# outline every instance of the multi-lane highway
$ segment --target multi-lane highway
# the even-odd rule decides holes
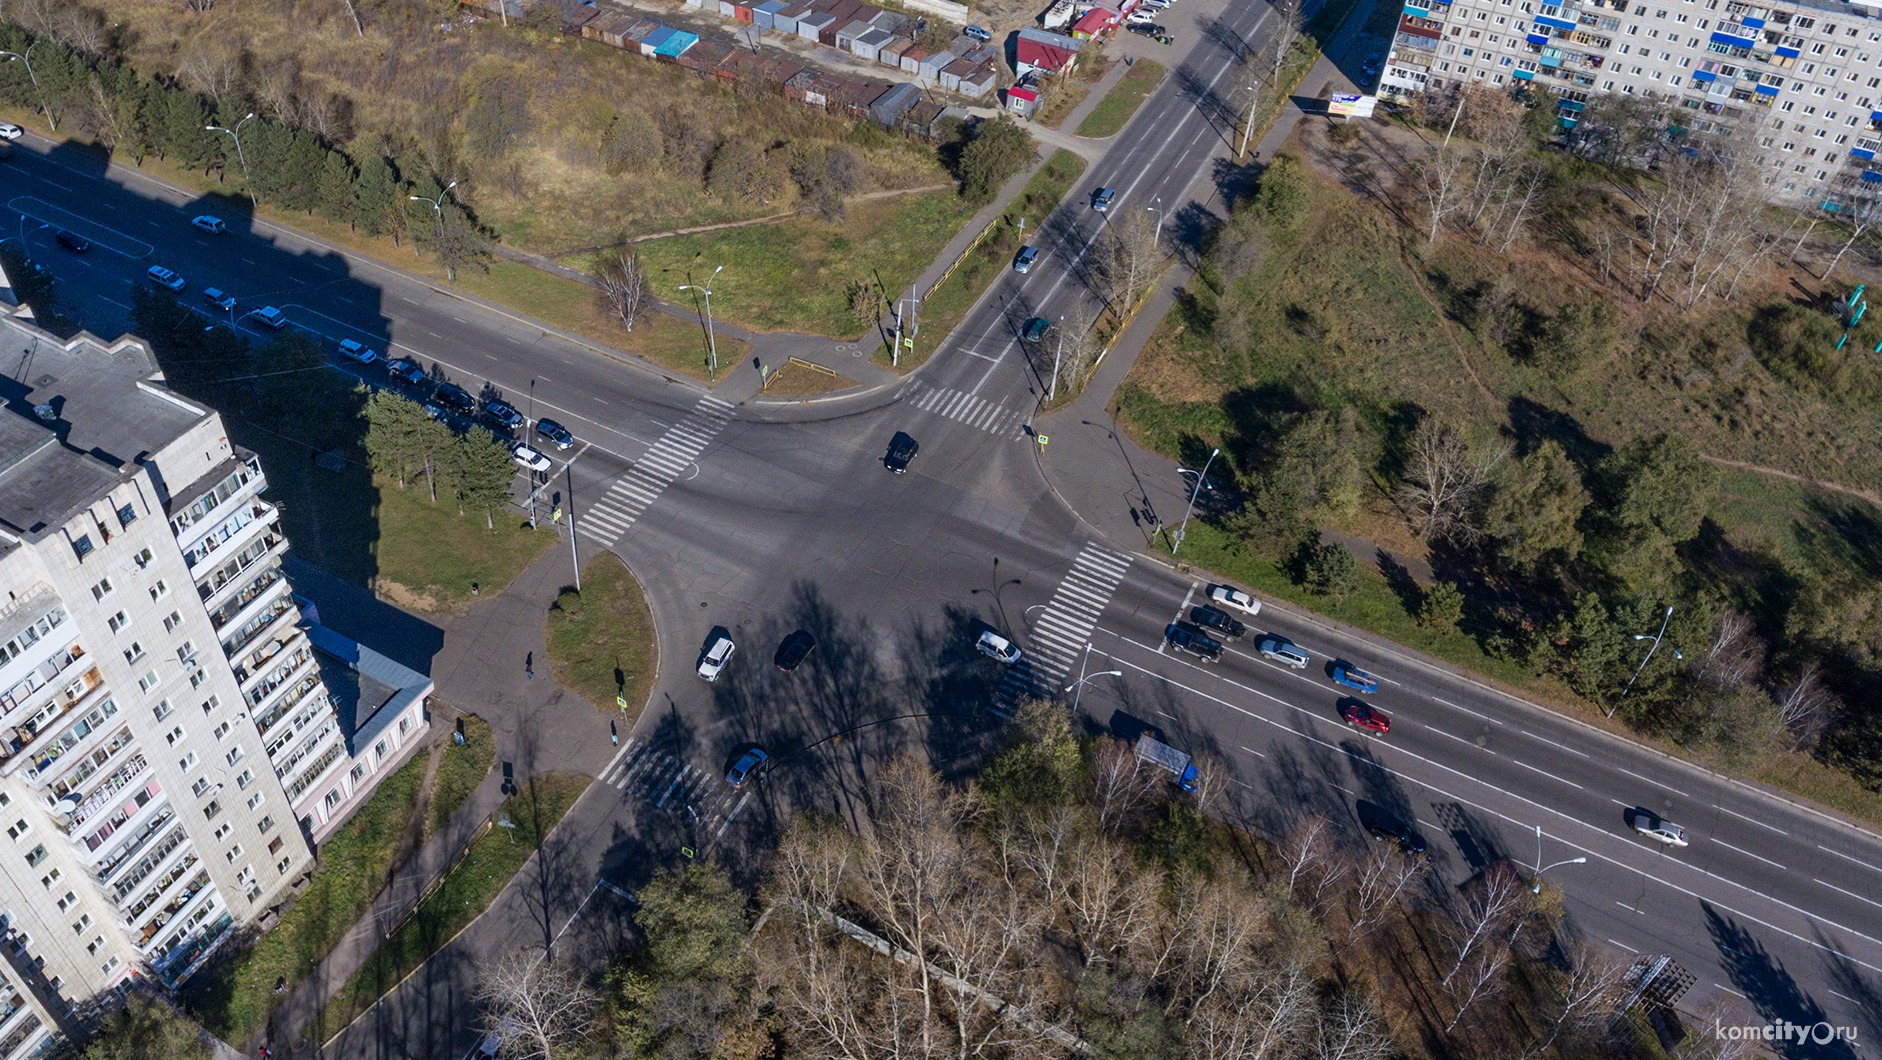
[[[1271,831],[1321,812],[1362,846],[1361,817],[1390,817],[1421,832],[1443,877],[1456,883],[1498,858],[1547,871],[1583,933],[1625,952],[1671,955],[1694,976],[1694,998],[1728,998],[1751,1024],[1777,1019],[1858,1027],[1865,1043],[1882,1035],[1882,844],[1868,832],[1706,773],[1495,692],[1409,654],[1271,603],[1214,666],[1166,650],[1161,631],[1201,599],[1207,583],[1094,534],[1045,482],[1025,431],[1042,383],[1016,339],[1026,316],[1056,317],[1084,292],[1080,262],[1104,221],[1083,194],[1102,184],[1119,190],[1110,217],[1160,202],[1172,217],[1206,207],[1226,143],[1232,37],[1256,34],[1265,4],[1222,10],[1223,31],[1185,36],[1196,43],[1060,211],[1040,224],[1042,256],[1030,274],[1003,277],[930,364],[900,388],[808,406],[742,404],[619,362],[552,330],[205,202],[30,140],[3,167],[16,238],[51,266],[90,329],[110,335],[127,327],[128,290],[152,263],[183,273],[191,303],[205,285],[286,310],[294,328],[416,358],[475,393],[489,385],[530,417],[549,415],[573,429],[571,505],[585,551],[612,549],[641,575],[660,629],[663,676],[652,703],[530,880],[333,1045],[333,1055],[437,1055],[468,1044],[472,1018],[463,1001],[478,958],[569,931],[567,945],[598,947],[622,904],[597,878],[631,889],[685,846],[718,846],[731,858],[759,849],[798,808],[854,809],[848,796],[887,754],[913,749],[952,769],[985,745],[997,724],[985,706],[1024,692],[1056,694],[1083,674],[1117,670],[1081,689],[1080,714],[1098,732],[1125,716],[1151,725],[1232,778],[1232,811]],[[1371,737],[1341,724],[1326,663],[1345,659],[1381,676],[1376,703],[1394,718],[1390,735]],[[698,682],[690,665],[708,628],[729,628],[741,649],[720,683]],[[735,793],[719,779],[731,755],[758,742],[777,763],[764,782]],[[1624,815],[1641,806],[1688,828],[1692,846],[1673,850],[1634,834]],[[1281,668],[1252,652],[1254,635],[1286,634],[1313,656],[1306,670]],[[816,633],[818,648],[795,674],[774,671],[769,653],[796,627]],[[973,637],[990,625],[1026,651],[1022,665],[1007,669],[973,652]],[[922,443],[908,475],[888,475],[880,458],[898,429]],[[52,241],[58,227],[83,233],[93,249],[75,256]],[[205,211],[231,221],[230,234],[211,237],[188,224]],[[1146,460],[1144,474],[1176,479],[1168,463]]]

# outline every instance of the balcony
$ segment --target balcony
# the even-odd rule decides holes
[[[238,628],[246,622],[248,616],[244,614],[276,588],[284,584],[284,575],[280,567],[276,566],[267,569],[239,592],[231,596],[210,614],[212,624],[219,632],[232,625]]]
[[[175,863],[154,879],[135,902],[121,910],[126,927],[132,925],[148,910],[168,896],[177,886],[196,872],[199,859],[195,851],[190,848]]]
[[[319,674],[308,674],[288,695],[281,697],[266,713],[258,712],[255,716],[258,731],[266,738],[285,717],[299,709],[310,693],[319,687]],[[308,703],[295,720],[290,733],[280,738],[286,740],[303,729],[316,717],[330,712],[323,696],[317,702]],[[277,745],[282,741],[274,740]]]
[[[113,900],[121,907],[153,873],[165,870],[169,864],[185,857],[195,859],[194,849],[187,844],[187,834],[183,828],[177,827],[156,844],[113,886]]]
[[[217,607],[225,590],[230,591],[242,584],[244,575],[258,564],[268,561],[281,550],[285,539],[280,536],[271,534],[224,561],[221,565],[206,573],[197,576],[199,595],[207,607]]]
[[[92,870],[93,878],[100,883],[108,881],[111,875],[130,858],[136,855],[153,836],[175,822],[175,813],[166,805],[163,811],[149,822],[143,824],[131,838],[121,843],[118,849],[111,853]],[[176,832],[180,837],[184,831],[179,827]]]
[[[224,550],[234,554],[278,522],[278,511],[272,504],[258,500],[252,500],[204,535],[196,544],[184,551],[185,562],[192,570]]]
[[[111,759],[120,750],[135,743],[127,728],[113,728],[119,710],[114,700],[107,698],[28,757],[30,764],[21,777],[36,788],[43,787],[57,775],[51,797],[58,798],[82,786],[88,776]],[[59,769],[71,767],[67,772],[59,775]],[[106,734],[112,734],[108,742],[103,739]]]
[[[250,707],[259,710],[278,691],[293,681],[313,659],[313,653],[303,639],[301,645],[284,661],[250,674],[240,667],[236,668],[235,675],[243,688],[244,695]]]
[[[61,830],[69,834],[101,810],[111,805],[117,793],[148,772],[148,761],[142,753],[138,753],[128,760],[103,781],[98,788],[88,795],[70,811],[70,820],[61,826]]]
[[[92,832],[83,839],[87,854],[94,854],[105,847],[118,832],[139,824],[152,806],[167,806],[159,785],[153,781],[128,793],[122,802],[108,803],[105,808],[110,810]]]
[[[267,603],[248,620],[225,646],[226,657],[233,661],[250,647],[259,643],[271,634],[278,636],[284,643],[287,630],[292,630],[299,619],[299,612],[287,595],[277,595],[271,602]]]
[[[74,644],[41,663],[4,693],[0,693],[0,719],[22,708],[31,709],[39,700],[38,693],[49,686],[56,686],[73,667],[85,659],[86,654],[82,645]]]
[[[18,723],[0,737],[0,772],[8,772],[20,762],[31,760],[32,755],[51,743],[49,736],[57,730],[56,722],[77,707],[89,705],[104,694],[104,686],[98,671],[93,668]]]
[[[138,945],[140,949],[147,949],[163,928],[187,909],[196,898],[211,888],[207,871],[199,871],[196,876],[159,911],[141,930]]]
[[[215,487],[170,519],[171,530],[183,551],[188,552],[206,531],[225,518],[228,511],[265,487],[266,481],[256,463],[244,463]]]

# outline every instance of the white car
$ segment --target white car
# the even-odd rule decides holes
[[[224,234],[227,230],[227,226],[221,219],[211,215],[200,215],[193,218],[191,222],[194,226],[206,232],[217,235]]]
[[[708,635],[697,664],[696,672],[701,679],[710,682],[716,682],[724,671],[735,651],[735,644],[729,633],[722,627],[715,627]]]
[[[288,319],[282,311],[276,307],[270,306],[263,306],[251,311],[248,315],[255,318],[272,328],[278,330],[284,327],[288,323]]]
[[[216,288],[211,287],[203,290],[202,294],[205,301],[225,312],[233,311],[237,303],[235,298]]]
[[[1208,591],[1208,597],[1211,601],[1224,607],[1240,611],[1250,616],[1259,615],[1261,608],[1261,603],[1246,592],[1227,585],[1212,585]]]
[[[0,122],[0,137],[9,141],[20,139],[23,134],[23,129],[15,124]]]
[[[185,286],[185,280],[181,275],[167,268],[160,266],[151,266],[147,271],[146,276],[152,283],[172,291],[182,291]]]
[[[1008,665],[1019,662],[1022,652],[1006,638],[989,629],[982,632],[976,644],[976,649],[982,654]]]
[[[1125,20],[1130,24],[1154,24],[1157,17],[1156,11],[1148,8],[1140,8],[1131,12]]]
[[[518,444],[512,450],[512,455],[516,463],[533,472],[547,472],[553,467],[553,463],[546,455],[526,444]]]
[[[1683,848],[1689,846],[1689,838],[1685,828],[1667,821],[1651,811],[1638,807],[1633,810],[1633,828],[1637,833],[1666,845]]]
[[[343,339],[338,342],[338,349],[341,354],[350,360],[363,365],[370,365],[378,359],[378,354],[358,341],[350,339]]]

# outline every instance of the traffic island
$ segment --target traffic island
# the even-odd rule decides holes
[[[584,568],[583,589],[565,588],[548,611],[546,644],[554,679],[604,712],[621,715],[616,727],[623,733],[632,726],[649,694],[657,671],[657,649],[653,619],[641,589],[631,572],[612,553],[601,553]]]

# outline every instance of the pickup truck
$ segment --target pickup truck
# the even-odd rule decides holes
[[[1186,792],[1196,792],[1198,773],[1188,754],[1165,744],[1149,735],[1142,735],[1136,743],[1136,754],[1139,760],[1153,763],[1171,773],[1174,782]]]

